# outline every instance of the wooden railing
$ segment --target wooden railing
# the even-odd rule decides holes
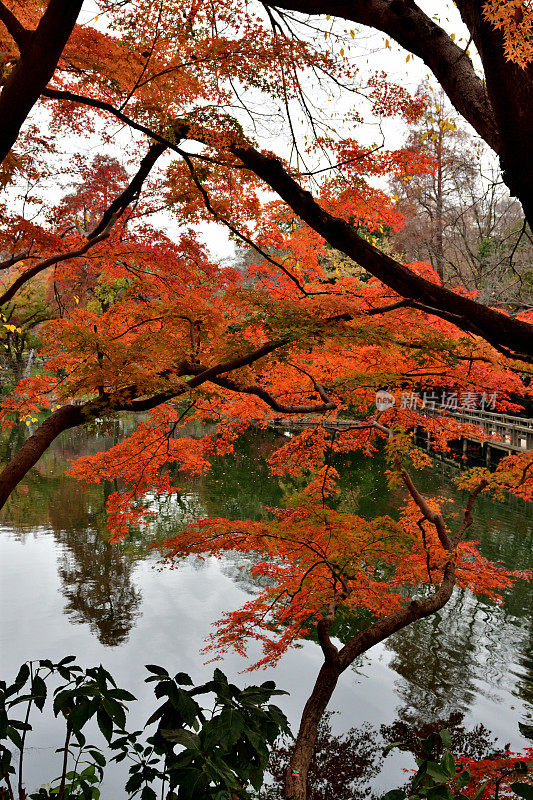
[[[516,452],[523,452],[533,449],[533,419],[487,411],[462,409],[447,413],[459,422],[472,424],[481,428],[489,438],[490,447]],[[300,428],[313,427],[318,425],[328,430],[347,430],[358,425],[359,421],[352,419],[342,419],[330,420],[318,417],[293,417],[276,419],[274,423],[286,428]],[[431,419],[443,415],[440,411],[427,408],[420,412]],[[481,442],[482,439],[471,436],[469,440]]]
[[[453,417],[459,422],[473,424],[482,428],[490,440],[490,445],[500,449],[522,452],[533,449],[533,419],[487,411],[462,409],[453,412]],[[433,418],[439,416],[438,410],[424,409],[423,414]],[[475,437],[467,437],[474,440],[481,441]]]

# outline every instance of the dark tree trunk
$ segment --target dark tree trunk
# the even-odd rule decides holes
[[[306,785],[307,775],[317,738],[318,725],[333,693],[340,676],[353,662],[355,658],[386,639],[392,634],[423,618],[428,617],[444,607],[452,595],[455,584],[455,568],[453,559],[447,563],[443,573],[442,583],[432,595],[421,600],[412,601],[404,607],[380,619],[356,635],[339,651],[329,642],[328,653],[319,673],[312,692],[304,708],[292,756],[287,770],[285,782],[285,800],[306,800]],[[471,523],[471,504],[479,492],[479,488],[473,492],[465,513],[466,528]],[[453,544],[449,539],[446,550],[453,549]]]
[[[249,146],[232,145],[229,150],[239,157],[247,167],[268,184],[305,222],[334,247],[347,255],[399,294],[426,311],[454,323],[457,327],[483,337],[501,352],[511,355],[507,349],[526,361],[533,362],[533,326],[490,308],[425,279],[376,248],[359,236],[350,224],[332,215],[320,206],[309,192],[304,190],[288,173],[278,159],[266,156]]]
[[[64,48],[73,30],[84,0],[50,0],[35,32],[28,32],[21,42],[21,56],[15,68],[9,77],[0,96],[0,163],[5,158],[14,144],[28,115],[53,75]]]
[[[317,736],[318,726],[335,688],[342,670],[339,665],[325,663],[321,668],[310,696],[306,703],[303,711],[299,730],[285,780],[285,797],[289,800],[306,800],[306,788],[309,766],[314,752]]]
[[[483,4],[475,0],[460,0],[457,4],[482,59],[487,89],[499,134],[499,145],[495,150],[499,154],[504,180],[511,193],[521,201],[526,219],[533,226],[533,63],[523,67],[505,58],[503,33],[492,26],[483,16]]]
[[[61,432],[84,422],[83,412],[80,406],[68,405],[57,410],[43,423],[39,427],[35,433],[29,437],[0,475],[0,508],[4,505],[10,494],[19,482],[36,463],[49,446]]]

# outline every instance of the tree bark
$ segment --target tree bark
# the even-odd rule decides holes
[[[526,218],[533,227],[533,63],[522,66],[508,60],[505,55],[503,33],[492,26],[483,16],[481,3],[476,0],[459,0],[458,7],[481,57],[484,69],[487,91],[499,133],[499,145],[496,149],[500,159],[504,180],[511,193],[521,201]]]
[[[240,158],[245,165],[268,185],[311,227],[335,248],[341,250],[368,271],[407,300],[415,307],[451,322],[461,329],[484,338],[505,355],[533,363],[533,326],[506,315],[426,280],[359,237],[349,224],[325,211],[289,174],[278,159],[266,156],[246,144],[240,142],[229,146],[229,150]],[[141,130],[156,140],[166,144],[173,151],[177,146],[156,132],[138,124],[110,105],[81,96],[46,91],[47,96],[68,99],[107,111],[135,129]],[[181,121],[174,125],[175,136],[180,139],[192,138],[197,141],[205,142],[200,130],[192,132],[189,124]]]
[[[286,775],[285,782],[285,797],[289,800],[305,800],[308,769],[315,749],[319,723],[330,700],[342,670],[339,665],[324,663],[319,672],[312,692],[306,703],[303,711],[299,730]]]
[[[299,11],[305,14],[329,14],[374,28],[386,34],[411,53],[421,58],[432,72],[456,109],[499,156],[505,182],[511,193],[521,201],[526,219],[533,226],[533,95],[533,63],[522,66],[508,60],[505,55],[503,34],[483,17],[483,3],[479,0],[457,0],[456,4],[469,31],[483,63],[485,82],[478,76],[469,57],[438,24],[427,16],[413,0],[274,0],[269,3],[272,7]]]
[[[249,146],[235,144],[229,148],[252,171],[273,189],[305,222],[334,247],[347,255],[403,297],[414,302],[415,306],[451,322],[461,329],[482,337],[504,354],[533,363],[533,326],[503,314],[423,278],[378,249],[359,236],[350,224],[330,214],[317,203],[309,192],[304,190],[288,173],[278,159],[266,156]]]
[[[0,161],[4,160],[18,137],[20,130],[28,115],[53,75],[64,48],[73,30],[84,0],[50,0],[36,30],[26,37],[19,61],[8,78],[0,96]]]
[[[453,558],[446,564],[441,585],[430,597],[420,600],[411,601],[407,606],[377,621],[351,639],[338,653],[335,657],[326,657],[311,694],[304,708],[292,756],[287,770],[285,782],[285,800],[306,800],[306,783],[308,771],[315,747],[319,723],[332,695],[340,676],[354,661],[360,655],[398,631],[412,623],[435,613],[446,604],[452,595],[455,583],[455,567]],[[465,520],[471,521],[471,505],[470,500],[465,513]],[[448,542],[448,546],[453,547],[452,542]]]
[[[45,451],[60,433],[84,422],[82,407],[74,405],[66,405],[57,410],[43,423],[39,427],[33,435],[29,437],[0,475],[0,508],[4,505],[12,491],[27,473],[37,462]]]

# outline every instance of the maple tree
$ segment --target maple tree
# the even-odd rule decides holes
[[[370,117],[415,120],[424,114],[425,102],[379,74],[362,77],[320,37],[296,36],[280,8],[298,9],[299,2],[244,8],[236,2],[98,2],[106,27],[78,22],[83,0],[0,2],[3,79],[0,101],[3,201],[2,270],[7,277],[0,300],[3,307],[43,279],[55,317],[42,327],[44,371],[23,379],[1,404],[4,428],[45,408],[51,412],[0,474],[0,504],[62,431],[124,410],[147,414],[132,434],[106,452],[78,460],[70,472],[86,482],[120,477],[123,487],[108,498],[109,526],[114,540],[152,513],[143,500],[148,491],[175,492],[174,471],[201,472],[213,454],[231,452],[235,438],[252,423],[264,427],[281,414],[327,414],[330,420],[354,414],[359,421],[331,437],[320,423],[293,438],[272,457],[272,470],[302,475],[309,484],[293,507],[273,510],[268,523],[203,520],[167,544],[169,557],[239,548],[262,556],[254,573],[269,578],[269,589],[222,623],[215,643],[241,648],[244,634],[261,640],[268,664],[313,628],[324,653],[324,664],[305,710],[287,779],[287,797],[305,798],[305,778],[321,716],[339,677],[356,656],[395,631],[443,607],[457,584],[492,597],[522,573],[511,573],[487,562],[464,536],[471,523],[473,502],[480,492],[506,490],[531,500],[531,454],[506,457],[495,472],[470,472],[463,480],[469,495],[462,520],[447,526],[439,504],[423,498],[410,471],[424,460],[410,444],[408,432],[415,424],[427,428],[435,448],[445,450],[451,440],[481,432],[445,414],[429,420],[416,406],[402,405],[401,394],[421,390],[498,393],[500,410],[517,410],[516,397],[531,397],[531,311],[515,316],[480,304],[473,292],[445,287],[428,264],[402,265],[378,246],[384,229],[400,229],[403,215],[373,179],[431,174],[436,165],[428,153],[364,145],[353,135],[364,114],[350,109],[339,132],[313,116],[305,80],[331,87],[357,86]],[[505,179],[531,221],[530,117],[531,67],[526,47],[511,49],[508,6],[458,2],[486,70],[486,87],[475,73],[469,55],[409,0],[343,3],[310,1],[305,12],[336,14],[379,28],[425,59],[460,112],[500,155]],[[398,519],[367,520],[330,508],[335,489],[330,453],[360,450],[371,455],[383,443],[389,451],[391,478],[403,482],[410,498]],[[208,219],[218,222],[262,257],[245,275],[213,263],[193,228]],[[339,608],[349,613],[364,606],[376,619],[338,650],[329,633]],[[61,141],[96,137],[103,151],[119,141],[120,161],[111,156],[65,158]],[[277,156],[256,140],[280,119],[286,121],[295,157]],[[195,440],[181,434],[192,413],[200,421],[217,421],[217,433]],[[300,143],[292,122],[296,107],[306,114],[313,140]],[[396,407],[376,414],[375,393],[383,385],[395,391]],[[45,186],[68,173],[68,195],[51,204]],[[166,212],[167,229],[156,223],[160,212]],[[278,196],[264,200],[265,186]]]
[[[529,574],[493,565],[480,555],[475,543],[463,539],[472,522],[472,508],[476,497],[485,490],[501,491],[504,486],[522,492],[526,481],[521,463],[511,456],[493,474],[475,469],[461,480],[470,490],[462,517],[451,526],[445,520],[439,499],[425,500],[401,459],[419,461],[421,455],[399,446],[391,430],[377,422],[359,426],[367,435],[369,427],[388,437],[391,461],[410,496],[398,520],[383,516],[370,520],[335,510],[328,501],[335,492],[335,469],[327,462],[289,508],[271,510],[271,520],[260,522],[208,519],[187,524],[181,533],[166,542],[164,558],[174,561],[190,554],[219,556],[227,550],[253,554],[249,574],[266,580],[266,586],[239,610],[227,613],[218,624],[209,646],[218,655],[231,648],[244,656],[248,638],[260,642],[264,656],[249,669],[276,663],[288,647],[294,646],[304,635],[314,632],[323,652],[323,662],[310,697],[306,703],[285,780],[285,797],[305,798],[308,771],[314,749],[319,723],[341,674],[363,653],[398,630],[441,609],[449,599],[456,585],[493,599],[516,578],[528,579]],[[363,608],[370,612],[370,622],[337,647],[330,633],[339,616],[355,614]],[[309,464],[309,445],[291,441],[289,448],[303,448],[302,459]],[[327,451],[335,449],[334,441]]]

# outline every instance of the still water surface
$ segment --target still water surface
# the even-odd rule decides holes
[[[156,552],[146,550],[146,541],[170,535],[187,515],[260,518],[263,505],[275,505],[290,486],[288,480],[269,477],[265,459],[276,443],[273,435],[243,437],[232,457],[216,462],[211,471],[197,481],[179,481],[183,489],[173,498],[152,498],[157,517],[146,533],[133,533],[122,546],[106,542],[105,502],[114,485],[83,486],[64,476],[67,460],[110,446],[129,423],[123,420],[106,429],[100,427],[64,434],[19,487],[0,518],[0,678],[11,679],[22,661],[75,654],[82,665],[102,664],[140,699],[130,717],[131,726],[141,725],[153,708],[149,688],[144,683],[144,663],[158,663],[173,671],[186,671],[198,683],[211,676],[213,667],[200,652],[215,620],[246,601],[254,589],[241,572],[242,556],[185,562],[176,569],[158,568]],[[532,585],[518,582],[498,606],[457,591],[442,613],[410,627],[368,653],[342,677],[331,704],[333,732],[340,732],[366,721],[376,726],[399,718],[413,722],[431,721],[461,710],[469,727],[481,722],[502,740],[517,749],[531,744],[520,735],[517,722],[533,719]],[[533,569],[533,515],[531,507],[511,501],[504,504],[481,500],[471,538],[480,540],[483,554],[512,568]],[[219,666],[238,684],[272,679],[291,694],[279,701],[294,727],[320,665],[320,652],[313,642],[304,642],[302,647],[285,655],[277,669],[239,676],[248,663],[240,656],[228,655]],[[342,504],[366,516],[392,512],[399,498],[383,482],[384,463],[353,458],[342,465]],[[53,720],[41,720],[32,741],[29,781],[38,785],[59,771],[51,765],[60,734]],[[441,464],[421,478],[426,492],[462,501]],[[382,786],[387,789],[402,782],[398,761],[391,757]],[[111,775],[105,796],[121,797],[119,778]],[[19,444],[15,430],[4,444],[3,458]]]

